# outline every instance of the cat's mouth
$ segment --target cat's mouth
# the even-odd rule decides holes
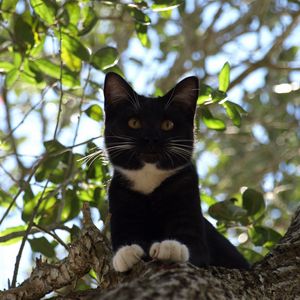
[[[155,152],[150,152],[148,153],[141,153],[140,157],[142,161],[146,162],[147,163],[153,163],[158,162],[160,158],[160,154]]]

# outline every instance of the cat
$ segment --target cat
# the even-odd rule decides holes
[[[125,272],[131,269],[141,259],[147,260],[151,259],[172,262],[189,262],[197,266],[220,266],[231,268],[248,269],[248,263],[232,244],[215,229],[202,215],[199,194],[197,171],[192,162],[194,139],[194,118],[198,94],[198,80],[196,76],[187,77],[181,81],[163,97],[154,98],[138,95],[124,79],[116,73],[110,72],[105,76],[104,91],[105,127],[104,134],[105,144],[109,159],[113,167],[114,171],[108,190],[109,208],[111,215],[110,225],[113,253],[113,268],[119,272]]]

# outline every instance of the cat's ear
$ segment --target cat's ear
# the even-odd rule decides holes
[[[184,79],[177,84],[173,89],[168,92],[166,96],[167,100],[167,105],[169,105],[175,103],[179,104],[193,111],[195,111],[198,96],[198,92],[199,88],[198,78],[194,76],[191,76]]]
[[[110,72],[106,74],[104,85],[105,108],[111,105],[119,103],[122,101],[130,101],[132,104],[132,99],[136,99],[134,90],[131,87],[122,77],[117,74],[113,72]]]

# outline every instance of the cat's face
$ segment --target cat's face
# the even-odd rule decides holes
[[[155,164],[158,168],[168,170],[177,168],[184,165],[190,161],[193,149],[193,123],[196,104],[198,93],[198,79],[195,77],[189,77],[183,80],[164,96],[156,98],[151,98],[138,95],[128,84],[125,80],[115,73],[107,73],[105,80],[104,90],[105,102],[105,142],[110,161],[115,166],[133,170],[142,168],[145,163],[150,163]]]

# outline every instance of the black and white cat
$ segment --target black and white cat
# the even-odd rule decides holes
[[[224,238],[202,215],[200,203],[197,172],[191,161],[193,151],[194,135],[194,117],[198,93],[198,79],[194,77],[185,78],[164,96],[156,98],[145,97],[137,94],[122,77],[114,73],[107,73],[105,80],[104,88],[105,104],[105,142],[109,158],[114,168],[114,173],[109,189],[109,204],[111,216],[111,229],[112,245],[114,253],[113,264],[116,271],[124,272],[130,269],[141,259],[154,259],[173,262],[185,262],[189,261],[196,266],[206,266],[211,265],[232,268],[248,268],[248,263],[229,241]]]

